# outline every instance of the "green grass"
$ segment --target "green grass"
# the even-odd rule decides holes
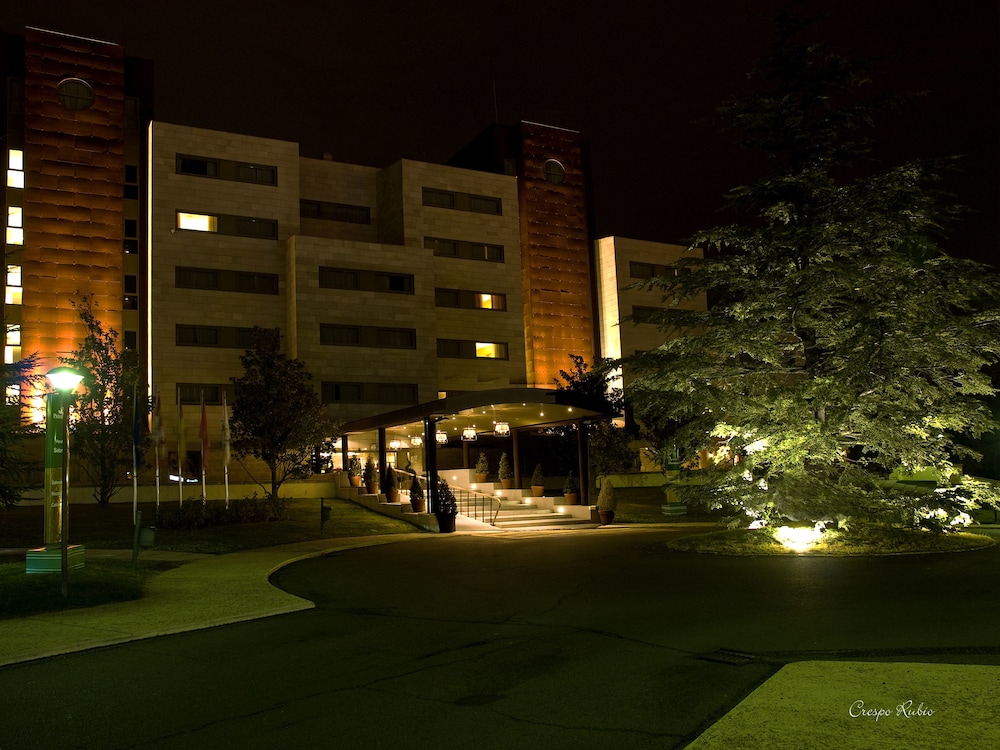
[[[858,528],[850,533],[839,533],[831,535],[805,552],[788,549],[775,539],[768,530],[735,529],[688,536],[666,543],[671,550],[729,555],[772,555],[803,554],[826,555],[869,555],[915,553],[959,552],[991,546],[995,541],[988,536],[966,533],[941,535],[927,532],[871,526]]]
[[[324,503],[332,509],[330,519],[320,529],[320,500],[289,500],[289,516],[286,520],[192,529],[156,529],[154,550],[218,554],[321,539],[422,532],[411,524],[380,515],[349,501],[328,499]],[[12,556],[0,559],[0,619],[125,601],[141,598],[151,577],[178,564],[144,560],[141,554],[135,566],[127,553],[124,559],[88,559],[83,569],[71,571],[68,599],[61,596],[61,576],[57,574],[26,574],[23,558]],[[94,504],[71,505],[69,515],[70,541],[92,549],[132,550],[133,539],[132,505],[127,502],[102,506]],[[42,546],[44,531],[42,508],[38,505],[0,509],[0,548],[26,549]],[[156,515],[154,505],[140,504],[144,526],[153,525]]]
[[[67,598],[63,598],[61,592],[61,575],[52,573],[26,575],[23,562],[0,563],[0,620],[15,617],[23,617],[41,613],[121,602],[141,598],[147,581],[158,572],[175,565],[142,561],[133,566],[130,562],[111,560],[87,561],[83,569],[71,571]]]

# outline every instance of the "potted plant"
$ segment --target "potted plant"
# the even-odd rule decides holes
[[[365,463],[363,473],[363,482],[367,494],[377,494],[378,487],[377,478],[377,473],[374,461],[372,457],[368,456]]]
[[[597,503],[600,522],[603,525],[609,525],[613,523],[617,502],[615,496],[613,482],[609,479],[605,479],[602,484]]]
[[[395,475],[395,471],[391,466],[387,466],[381,481],[381,489],[386,498],[386,502],[393,503],[397,502],[398,487]]]
[[[532,497],[540,497],[544,496],[545,482],[541,464],[539,462],[535,468],[531,480],[531,487]]]
[[[482,483],[487,481],[489,471],[489,467],[487,457],[485,453],[481,451],[474,470],[477,483]]]
[[[350,456],[348,467],[348,474],[351,486],[354,487],[360,487],[362,483],[362,464],[359,455]]]
[[[514,473],[506,453],[505,452],[501,454],[498,471],[498,477],[501,482],[502,489],[510,489],[513,483]]]
[[[412,513],[424,513],[426,510],[426,499],[423,490],[416,473],[413,472],[410,488],[410,500]]]
[[[434,511],[438,524],[441,533],[449,533],[455,531],[457,511],[457,502],[454,493],[445,480],[439,478],[437,488],[437,496]]]
[[[564,504],[569,505],[574,505],[579,504],[579,487],[575,478],[572,470],[570,470],[566,478],[563,489],[564,493]]]

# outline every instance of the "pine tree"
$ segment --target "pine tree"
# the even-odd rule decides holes
[[[0,362],[0,385],[3,389],[3,398],[0,402],[0,508],[9,507],[18,503],[27,487],[24,481],[25,457],[23,450],[25,439],[39,430],[24,418],[27,392],[40,383],[40,377],[35,374],[38,366],[37,356],[33,355],[13,363]]]
[[[938,246],[945,223],[956,214],[932,187],[947,161],[914,161],[885,170],[870,159],[870,144],[858,135],[889,100],[861,99],[867,72],[823,47],[796,42],[802,25],[783,17],[777,45],[754,73],[764,86],[720,110],[742,135],[744,144],[768,157],[769,174],[728,194],[732,206],[744,220],[698,233],[691,243],[706,250],[704,259],[685,258],[681,275],[651,280],[669,305],[705,292],[711,301],[707,312],[666,309],[653,317],[670,339],[658,349],[625,360],[632,382],[626,395],[649,425],[672,435],[688,460],[714,453],[711,470],[698,473],[704,484],[689,494],[742,506],[749,517],[824,520],[844,517],[938,526],[991,497],[985,485],[957,475],[962,458],[973,455],[963,442],[997,428],[982,399],[995,391],[984,369],[1000,355],[999,282],[995,270],[945,255]],[[942,482],[929,496],[892,480],[893,473],[931,470]]]

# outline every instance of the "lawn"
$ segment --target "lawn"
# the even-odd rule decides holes
[[[320,500],[290,500],[289,519],[196,529],[156,529],[154,550],[220,554],[256,548],[322,539],[405,533],[426,533],[408,523],[380,515],[349,501],[326,499],[325,504],[331,508],[330,519],[320,528]],[[140,598],[150,577],[179,563],[145,560],[141,554],[134,565],[127,553],[120,559],[88,559],[83,570],[72,571],[68,599],[61,597],[61,576],[54,574],[26,574],[22,553],[13,552],[0,558],[0,619],[124,601]],[[131,550],[133,542],[132,503],[113,503],[108,505],[87,504],[71,505],[69,514],[70,542],[83,544],[88,549]],[[0,549],[22,550],[41,546],[44,532],[42,507],[34,505],[0,509]],[[155,505],[139,505],[143,515],[142,526],[153,525],[156,517]]]

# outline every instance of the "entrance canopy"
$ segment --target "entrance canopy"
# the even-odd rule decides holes
[[[399,441],[400,445],[409,446],[413,437],[424,438],[424,426],[429,420],[450,439],[461,439],[464,430],[471,428],[478,434],[494,434],[496,422],[506,422],[512,432],[524,428],[563,425],[586,420],[610,419],[618,415],[602,413],[585,404],[577,394],[566,390],[527,388],[509,388],[496,390],[468,392],[346,423],[340,430],[346,440],[345,448],[352,451],[368,448],[367,444],[350,444],[352,436],[384,430],[386,441]]]

